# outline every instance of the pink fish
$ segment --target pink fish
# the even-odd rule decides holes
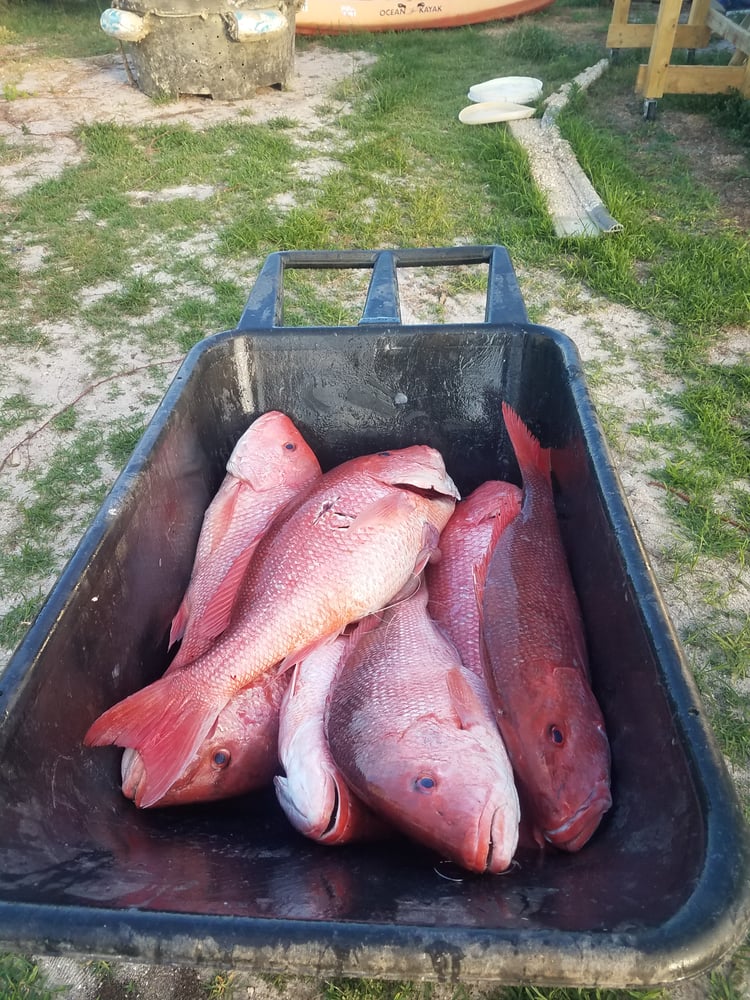
[[[441,558],[427,567],[426,576],[429,594],[428,608],[432,616],[455,645],[465,667],[484,681],[485,677],[480,648],[480,608],[481,594],[477,593],[476,571],[486,559],[506,526],[520,512],[522,492],[514,484],[491,480],[482,484],[458,503],[440,539]]]
[[[529,806],[538,843],[548,842],[567,851],[578,851],[590,838],[610,805],[610,753],[601,711],[589,684],[587,655],[580,611],[559,533],[551,484],[550,457],[509,406],[503,403],[503,415],[523,478],[523,502],[521,512],[502,533],[486,566],[482,612],[485,665],[499,727],[513,763],[522,801]]]
[[[239,439],[227,462],[227,475],[204,516],[190,582],[170,629],[170,646],[182,637],[182,643],[170,667],[177,669],[202,655],[227,626],[243,576],[260,539],[279,510],[302,489],[322,474],[317,459],[289,417],[277,411],[270,411],[257,418]]]
[[[268,672],[258,681],[237,694],[220,712],[215,723],[194,755],[165,794],[151,805],[163,807],[219,800],[245,794],[270,785],[278,765],[278,735],[281,703],[291,675]],[[122,792],[127,798],[137,799],[140,781],[146,776],[143,761],[137,749],[126,749],[122,755]]]
[[[113,706],[95,721],[83,739],[89,747],[112,744],[139,750],[144,770],[134,800],[142,808],[160,800],[185,768],[230,700],[276,665],[291,666],[340,633],[346,625],[383,607],[412,582],[436,551],[438,536],[453,511],[458,494],[439,453],[425,445],[356,458],[326,473],[287,506],[283,516],[261,540],[249,566],[229,626],[204,655],[192,663],[165,676]]]
[[[368,631],[355,630],[352,649],[345,658],[331,693],[325,729],[333,756],[353,790],[392,825],[447,858],[474,872],[501,872],[509,867],[516,847],[519,821],[519,807],[510,764],[493,717],[474,693],[471,683],[477,679],[463,668],[455,648],[427,613],[427,589],[423,585],[415,594],[382,612],[382,624]]]
[[[328,844],[339,844],[380,837],[384,832],[383,823],[352,793],[331,754],[324,731],[324,717],[327,700],[341,660],[349,645],[349,640],[343,636],[316,651],[296,665],[292,683],[287,689],[281,708],[279,732],[279,759],[285,775],[274,777],[274,784],[278,800],[289,820],[296,829],[311,839]]]

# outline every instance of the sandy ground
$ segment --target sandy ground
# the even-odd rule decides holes
[[[155,104],[131,85],[119,55],[83,60],[39,60],[32,51],[9,46],[1,54],[0,82],[11,81],[22,96],[0,104],[0,136],[18,148],[18,159],[0,168],[0,203],[81,161],[82,153],[74,134],[77,123],[103,121],[130,124],[149,122],[185,122],[198,129],[242,115],[243,122],[259,122],[285,114],[310,131],[323,121],[330,125],[330,110],[322,111],[336,82],[357,72],[366,55],[313,49],[298,55],[294,82],[289,90],[263,89],[253,100],[225,102],[193,97],[166,104]],[[713,580],[736,611],[750,613],[750,580],[736,578],[711,560],[698,560],[693,574],[674,579],[668,555],[675,528],[666,513],[662,489],[651,480],[642,442],[626,433],[628,420],[654,406],[670,419],[663,397],[676,386],[653,374],[663,371],[653,319],[589,294],[583,287],[569,285],[553,274],[518,273],[527,305],[541,310],[541,322],[565,331],[575,342],[585,363],[597,363],[601,372],[592,391],[597,406],[624,429],[612,446],[615,463],[649,558],[678,632],[690,626],[703,585]],[[55,443],[54,431],[41,423],[79,397],[76,407],[94,412],[105,397],[112,417],[138,411],[147,416],[182,359],[163,357],[157,377],[146,367],[154,360],[133,347],[118,347],[120,370],[133,372],[121,381],[119,395],[110,398],[107,384],[92,388],[92,374],[81,366],[81,352],[75,347],[91,333],[65,321],[48,326],[46,345],[7,354],[0,389],[4,399],[20,386],[40,407],[41,418],[0,438],[1,483],[9,494],[0,503],[0,524],[13,523],[14,506],[25,492],[21,471],[41,464]],[[188,1000],[208,993],[193,970],[119,964],[110,970],[71,958],[40,959],[52,982],[69,988],[59,995],[91,1000],[132,996],[165,1000]],[[482,322],[485,299],[474,294],[451,299],[441,286],[445,275],[403,277],[401,296],[404,322]],[[280,995],[279,987],[259,977],[236,974],[231,995],[266,1000]],[[730,332],[715,356],[719,363],[748,355],[750,334],[740,329]],[[300,980],[281,988],[281,996],[318,996],[320,983]],[[42,259],[43,247],[19,247],[17,260],[24,270],[33,271]],[[707,994],[704,980],[672,991],[674,1000],[690,1000]],[[59,542],[61,565],[81,531],[75,525]],[[440,986],[432,996],[439,1000],[451,995]],[[100,286],[89,291],[94,298],[108,290]],[[210,253],[210,234],[200,252]],[[143,403],[150,392],[153,403]]]

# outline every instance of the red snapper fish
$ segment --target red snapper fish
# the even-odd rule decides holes
[[[213,641],[227,626],[243,576],[260,539],[279,510],[302,489],[322,474],[317,459],[290,418],[278,411],[269,411],[256,419],[239,439],[227,462],[227,475],[204,515],[189,585],[172,623],[169,641],[171,647],[180,637],[183,641],[171,666],[178,669],[205,653]]]
[[[516,848],[519,823],[519,806],[510,763],[492,715],[481,703],[470,684],[476,678],[463,668],[455,648],[427,613],[427,589],[423,585],[413,595],[383,612],[380,625],[368,630],[364,626],[354,631],[352,646],[343,663],[333,687],[327,712],[326,732],[333,757],[353,790],[375,811],[395,827],[470,871],[499,873],[508,868]]]
[[[536,840],[569,851],[577,851],[589,840],[610,805],[610,752],[601,711],[591,689],[582,619],[558,528],[552,489],[549,449],[543,449],[513,410],[503,402],[503,415],[523,479],[523,500],[521,512],[502,533],[485,568],[482,615],[484,661],[499,728],[513,764],[523,805],[529,807]]]
[[[287,689],[281,706],[278,745],[278,756],[285,773],[273,779],[278,800],[289,821],[300,832],[311,839],[328,844],[340,844],[379,837],[384,831],[382,822],[353,794],[332,757],[324,731],[325,707],[341,660],[348,648],[349,640],[341,635],[332,643],[322,647],[296,665],[292,682]]]
[[[101,715],[84,735],[85,745],[119,745],[139,751],[144,770],[134,799],[138,807],[147,807],[160,800],[189,763],[229,701],[273,667],[287,668],[339,634],[348,624],[377,611],[410,585],[437,551],[437,542],[459,496],[437,450],[419,445],[353,459],[326,473],[288,504],[282,516],[262,538],[249,565],[229,626],[203,656],[124,699]]]
[[[245,794],[270,785],[277,768],[279,723],[281,702],[290,680],[290,673],[278,674],[270,671],[234,697],[220,712],[214,725],[181,773],[163,796],[151,805],[164,807],[219,800]],[[123,795],[136,801],[139,796],[139,786],[146,773],[140,753],[134,749],[124,749],[121,767]]]
[[[521,490],[513,484],[491,480],[483,483],[458,503],[440,539],[441,558],[427,567],[426,574],[429,595],[428,606],[431,615],[455,645],[465,667],[485,681],[480,642],[480,608],[481,594],[477,593],[477,571],[487,558],[502,532],[521,509]]]

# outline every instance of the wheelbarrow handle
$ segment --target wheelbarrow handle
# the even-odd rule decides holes
[[[456,247],[329,251],[283,251],[270,254],[266,259],[249,296],[237,327],[238,331],[281,328],[283,324],[283,276],[286,268],[309,269],[337,269],[370,268],[371,276],[360,325],[402,325],[397,274],[398,267],[450,266],[487,263],[489,267],[484,323],[500,325],[528,322],[528,316],[507,248],[497,245],[457,246]]]

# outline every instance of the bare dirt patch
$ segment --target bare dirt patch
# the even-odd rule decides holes
[[[725,220],[745,232],[750,231],[750,165],[746,151],[728,141],[724,135],[708,117],[679,111],[670,111],[669,115],[662,116],[662,125],[674,139],[678,152],[691,159],[691,168],[694,178],[716,193]]]
[[[7,57],[0,70],[0,84],[12,84],[18,97],[0,104],[0,136],[18,149],[18,159],[0,167],[0,197],[18,195],[46,178],[58,176],[64,167],[78,163],[83,155],[74,134],[78,125],[105,122],[121,125],[141,125],[151,123],[183,123],[198,129],[233,120],[259,124],[285,115],[298,123],[301,132],[311,132],[321,125],[319,108],[324,99],[329,102],[332,88],[372,58],[362,52],[340,53],[316,46],[296,55],[294,79],[288,89],[260,88],[255,98],[232,101],[215,101],[209,97],[185,97],[166,103],[154,102],[129,81],[121,56],[110,55],[80,59],[41,59],[27,46],[21,59],[15,55],[18,46],[0,46],[0,62]],[[337,110],[344,114],[347,108],[342,104]]]

